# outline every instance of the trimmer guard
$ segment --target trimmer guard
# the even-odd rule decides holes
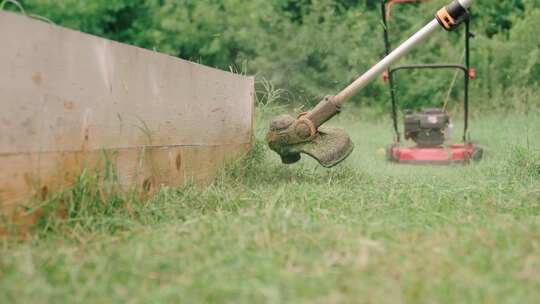
[[[480,147],[472,143],[467,143],[465,144],[457,144],[448,146],[432,147],[403,147],[396,145],[390,146],[387,150],[387,156],[390,161],[402,164],[433,165],[469,164],[471,161],[477,161],[483,158],[483,149]]]
[[[302,153],[309,155],[318,161],[323,167],[330,168],[338,164],[347,158],[351,154],[354,149],[354,145],[345,130],[338,128],[321,128],[313,141],[303,146]]]

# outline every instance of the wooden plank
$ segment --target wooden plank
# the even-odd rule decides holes
[[[191,178],[202,183],[210,181],[226,160],[236,158],[248,151],[252,142],[254,87],[254,79],[210,68],[165,55],[111,41],[6,12],[0,12],[0,131],[0,212],[6,213],[23,200],[66,187],[84,167],[100,166],[103,151],[113,154],[122,183],[126,186],[148,184],[155,188],[161,185],[179,185]],[[141,153],[146,155],[141,162]]]
[[[0,101],[2,108],[0,112],[0,128],[9,132],[0,132],[0,153],[71,151],[178,144],[189,145],[241,144],[251,142],[253,90],[253,79],[213,69],[175,58],[88,35],[12,14],[0,11],[0,84]]]

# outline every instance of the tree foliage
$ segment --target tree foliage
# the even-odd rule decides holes
[[[91,1],[69,0],[19,0],[27,11],[40,15],[64,26],[227,70],[231,68],[262,77],[285,89],[291,99],[315,101],[322,96],[336,92],[368,68],[383,55],[382,31],[379,0],[162,0],[95,0]],[[474,11],[473,63],[478,72],[478,79],[473,84],[473,96],[486,106],[508,105],[504,100],[540,87],[540,40],[534,30],[540,26],[540,3],[536,0],[511,0],[505,1],[477,0]],[[441,101],[447,94],[454,73],[444,73],[419,71],[398,76],[400,99],[406,107],[419,107]],[[449,0],[433,0],[422,4],[403,4],[394,7],[389,25],[394,46],[418,29],[432,16],[434,11]],[[460,32],[447,35],[438,35],[413,51],[403,62],[458,62],[463,59]],[[378,81],[361,92],[354,100],[363,104],[384,104],[389,94],[384,83]],[[451,90],[451,98],[458,102],[461,97],[459,84]]]

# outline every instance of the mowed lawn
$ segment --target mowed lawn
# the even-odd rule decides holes
[[[391,122],[356,111],[345,113],[332,124],[347,127],[357,148],[344,164],[328,171],[305,157],[300,164],[287,167],[261,143],[271,110],[259,108],[256,149],[246,160],[233,164],[209,187],[186,186],[180,189],[165,189],[149,202],[136,202],[114,194],[99,198],[85,192],[93,187],[91,178],[83,178],[70,196],[72,205],[91,206],[64,220],[53,217],[43,220],[29,241],[2,240],[0,251],[0,303],[400,303],[540,303],[540,113],[474,115],[471,128],[473,139],[486,147],[485,160],[472,166],[436,167],[401,166],[387,163],[381,151],[392,139]],[[460,129],[456,126],[455,137],[460,138]]]

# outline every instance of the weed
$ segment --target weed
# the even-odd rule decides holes
[[[105,164],[99,169],[86,169],[77,177],[72,185],[60,193],[50,195],[39,207],[43,212],[36,228],[39,234],[44,235],[55,233],[61,233],[66,230],[91,231],[102,231],[112,233],[122,228],[122,222],[110,219],[120,216],[124,216],[128,219],[132,217],[130,213],[133,209],[133,205],[140,202],[132,201],[136,196],[124,191],[119,182],[115,165],[111,162],[109,157],[103,156]]]
[[[0,4],[0,11],[4,10],[7,4],[11,4],[15,5],[20,12],[21,13],[29,17],[43,21],[44,21],[50,24],[55,24],[51,20],[43,16],[38,15],[34,14],[27,14],[26,10],[25,10],[23,5],[19,2],[15,0],[3,0]]]
[[[6,6],[6,4],[12,4],[16,6],[19,10],[19,11],[25,15],[27,15],[25,10],[23,6],[18,1],[14,0],[2,0],[4,1],[0,2],[0,11],[4,10]]]
[[[276,88],[273,83],[269,81],[264,77],[257,81],[257,85],[261,87],[257,92],[257,105],[261,106],[265,106],[272,105],[280,100],[281,102],[286,100],[285,96],[286,90]]]

